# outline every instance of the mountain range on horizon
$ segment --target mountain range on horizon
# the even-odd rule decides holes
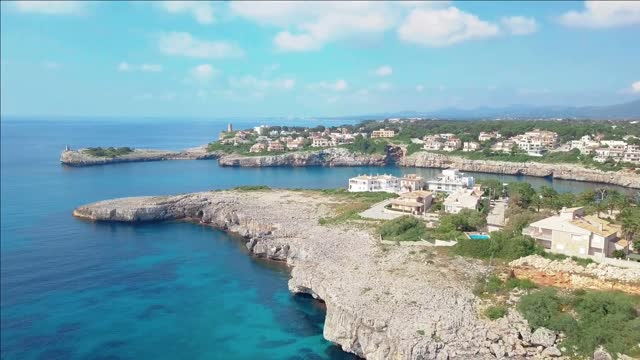
[[[628,102],[601,106],[540,106],[516,104],[504,107],[490,107],[486,106],[467,109],[452,107],[427,111],[405,111],[340,117],[351,119],[396,118],[401,117],[422,117],[448,119],[537,119],[542,118],[546,119],[561,118],[620,120],[629,120],[640,119],[640,99]]]

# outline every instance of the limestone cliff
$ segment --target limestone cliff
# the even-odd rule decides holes
[[[239,155],[225,155],[219,159],[219,164],[223,166],[258,167],[289,166],[297,167],[302,166],[381,166],[386,164],[386,156],[377,154],[373,155],[357,154],[343,148],[327,148],[321,150],[298,152],[294,152],[270,155],[245,156]]]
[[[427,152],[418,152],[400,159],[398,164],[402,166],[413,167],[456,168],[463,171],[493,173],[511,175],[523,175],[541,177],[551,177],[560,179],[604,183],[628,187],[640,188],[640,175],[625,171],[607,172],[595,169],[590,169],[572,164],[552,164],[532,162],[520,163],[514,162],[483,160],[471,160],[456,156],[451,156]]]
[[[131,222],[177,220],[187,220],[210,225],[242,235],[250,252],[254,255],[287,262],[292,268],[289,287],[292,292],[308,293],[326,303],[327,312],[323,336],[347,351],[368,359],[453,359],[540,358],[541,348],[530,343],[531,329],[517,313],[512,312],[505,318],[492,322],[480,317],[477,298],[470,292],[476,277],[487,272],[488,268],[474,261],[437,255],[430,250],[417,252],[403,246],[381,246],[366,229],[319,225],[318,219],[331,213],[333,206],[343,204],[345,199],[328,197],[312,191],[275,191],[253,192],[222,191],[170,196],[125,198],[100,202],[79,207],[74,212],[74,216],[96,221],[122,221]]]

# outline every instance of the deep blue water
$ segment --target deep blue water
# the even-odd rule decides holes
[[[219,168],[215,161],[177,161],[111,165],[102,167],[70,168],[59,165],[59,152],[65,146],[125,146],[176,149],[201,145],[213,139],[226,124],[200,121],[114,120],[36,121],[22,119],[1,122],[1,328],[1,358],[6,359],[119,359],[142,358],[167,359],[328,359],[349,357],[321,338],[324,312],[319,304],[310,299],[290,295],[287,290],[288,275],[285,268],[250,259],[238,241],[214,229],[183,223],[140,225],[88,223],[74,219],[70,212],[78,205],[114,197],[192,192],[262,183],[273,187],[330,188],[345,186],[347,178],[359,173],[408,172],[413,169],[379,168],[277,168],[253,169]],[[548,184],[562,191],[578,191],[597,185],[568,181],[502,176],[503,181],[528,181],[537,186]],[[418,173],[431,177],[439,171],[417,168]],[[258,123],[235,124],[238,129]],[[481,178],[496,176],[477,174]]]

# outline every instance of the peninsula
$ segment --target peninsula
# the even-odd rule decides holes
[[[517,268],[522,276],[546,278],[543,271],[570,272],[583,267],[568,260],[562,263],[574,270],[564,270],[533,258],[500,268],[481,261],[452,255],[444,248],[381,244],[375,230],[380,221],[360,218],[353,213],[382,199],[380,193],[348,193],[340,191],[274,190],[256,187],[169,196],[134,197],[103,201],[79,207],[72,212],[76,217],[93,221],[142,222],[183,220],[211,226],[241,235],[250,254],[287,263],[292,270],[288,288],[294,293],[305,293],[325,302],[327,312],[323,336],[349,352],[368,359],[447,359],[544,358],[561,356],[561,338],[553,331],[529,324],[514,306],[497,308],[502,313],[498,316],[490,315],[491,304],[480,294],[496,290],[477,290],[478,278],[484,278],[497,271],[505,274]],[[640,272],[636,269],[619,270],[601,263],[588,274],[584,271],[569,276],[577,282],[589,278],[594,288],[611,289],[610,278],[634,292],[640,279]],[[517,289],[504,294],[513,305],[525,292]],[[522,288],[532,288],[532,282],[524,278],[513,280]],[[489,283],[502,288],[502,281],[492,274]]]

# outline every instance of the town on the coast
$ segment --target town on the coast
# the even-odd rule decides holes
[[[350,150],[368,153],[383,152],[386,146],[398,146],[406,155],[418,151],[449,153],[473,159],[492,159],[508,161],[538,161],[581,164],[603,169],[633,168],[640,164],[640,124],[633,122],[594,123],[587,121],[574,121],[568,120],[531,122],[499,121],[468,122],[394,118],[381,121],[366,121],[359,124],[328,127],[273,126],[261,125],[252,129],[236,130],[229,123],[226,131],[221,132],[218,140],[209,144],[209,150],[252,155],[269,154],[338,147],[344,147]]]
[[[511,204],[507,190],[509,184],[477,184],[472,176],[468,176],[455,169],[445,169],[437,178],[428,180],[415,174],[409,174],[399,177],[387,174],[378,175],[361,175],[348,179],[348,192],[383,192],[397,194],[396,198],[389,199],[375,205],[361,214],[366,217],[388,220],[397,218],[403,215],[410,215],[425,222],[427,228],[438,228],[441,215],[464,213],[470,216],[480,216],[485,218],[484,224],[465,234],[469,240],[485,240],[490,238],[490,232],[502,230],[509,220],[509,207],[518,206]],[[566,207],[571,201],[566,201],[562,204],[551,204],[557,210],[540,219],[524,225],[520,233],[532,238],[547,251],[568,256],[585,257],[599,261],[605,258],[627,258],[640,261],[640,255],[634,253],[634,245],[624,234],[622,226],[613,220],[623,209],[609,211],[606,216],[585,213],[585,206]],[[546,196],[562,196],[549,188],[545,188]],[[540,194],[531,201],[540,204],[544,195]],[[457,241],[452,241],[447,244],[453,246]],[[619,201],[624,206],[623,196]]]

